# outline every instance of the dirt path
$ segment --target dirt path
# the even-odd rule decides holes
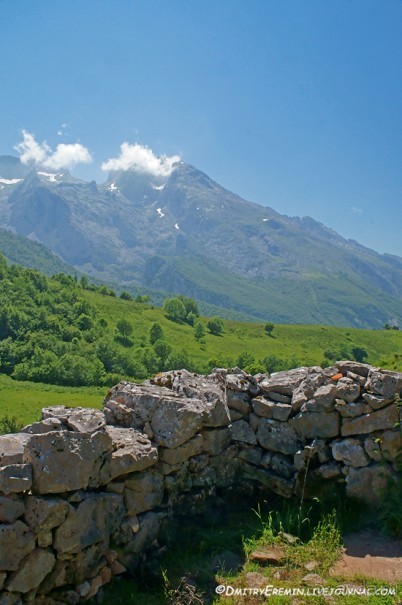
[[[344,539],[345,548],[342,556],[330,571],[330,575],[339,576],[351,577],[357,574],[377,579],[391,582],[402,581],[402,541],[391,539],[378,532],[370,530],[365,530],[348,535]]]

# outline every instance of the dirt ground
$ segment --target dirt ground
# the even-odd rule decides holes
[[[341,558],[337,562],[331,570],[330,574],[335,576],[339,575],[351,577],[357,574],[377,579],[391,582],[402,581],[402,541],[391,539],[378,532],[370,530],[364,530],[344,537],[344,551]]]

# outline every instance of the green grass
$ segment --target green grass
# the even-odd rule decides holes
[[[107,389],[103,388],[89,387],[76,388],[56,386],[38,383],[16,381],[8,376],[0,375],[0,418],[6,416],[12,417],[15,416],[18,421],[24,425],[37,421],[40,417],[40,413],[42,408],[50,406],[59,405],[100,408]]]
[[[367,348],[368,355],[367,362],[376,365],[381,365],[390,369],[402,369],[402,356],[397,356],[402,349],[402,331],[386,330],[365,330],[314,325],[286,325],[276,324],[272,337],[267,336],[264,331],[264,323],[241,322],[228,320],[224,321],[224,332],[222,336],[212,336],[206,328],[205,345],[195,341],[193,328],[186,324],[179,324],[169,320],[165,317],[162,309],[116,298],[103,296],[85,290],[82,294],[97,308],[99,315],[107,321],[109,327],[114,327],[119,319],[126,318],[131,322],[134,328],[133,345],[137,346],[144,339],[148,338],[150,328],[153,322],[158,322],[162,327],[167,341],[173,348],[185,350],[199,371],[207,371],[209,361],[215,360],[220,363],[231,362],[235,363],[241,353],[250,352],[257,361],[271,354],[283,359],[293,357],[302,365],[321,365],[324,351],[341,343]],[[202,319],[206,327],[207,318]]]

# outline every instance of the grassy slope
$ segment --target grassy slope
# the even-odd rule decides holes
[[[114,327],[119,319],[124,317],[130,320],[134,328],[133,347],[139,346],[141,340],[148,339],[149,330],[153,322],[157,321],[163,328],[166,340],[177,350],[185,350],[193,362],[201,369],[206,368],[209,360],[215,360],[219,363],[235,363],[240,353],[249,352],[258,360],[268,355],[284,358],[295,356],[302,365],[318,365],[322,363],[324,351],[341,343],[352,344],[366,348],[369,353],[368,362],[377,365],[402,370],[402,356],[395,361],[395,355],[402,351],[402,332],[379,330],[360,330],[349,328],[337,328],[326,326],[276,325],[272,337],[268,337],[264,332],[264,323],[244,323],[226,320],[223,336],[213,336],[206,331],[205,344],[200,344],[195,340],[193,328],[186,324],[177,324],[167,319],[164,315],[162,309],[102,295],[84,290],[83,294],[97,309],[99,316],[105,318],[110,328]],[[6,376],[0,376],[0,418],[6,415],[13,416],[25,424],[37,420],[42,407],[61,404],[72,406],[101,407],[106,388],[80,388],[60,387],[35,383],[15,381]]]
[[[85,291],[84,296],[98,309],[100,316],[104,317],[111,327],[122,317],[129,319],[134,328],[134,342],[143,337],[148,337],[150,327],[155,320],[162,326],[166,339],[174,348],[186,350],[191,359],[202,365],[210,359],[226,357],[235,360],[242,352],[250,352],[257,360],[269,355],[285,358],[295,355],[304,365],[314,365],[321,364],[325,350],[340,343],[352,344],[366,348],[369,354],[368,363],[383,365],[386,359],[402,351],[402,331],[368,330],[311,325],[276,325],[271,338],[264,334],[264,323],[245,323],[233,321],[225,321],[225,327],[223,336],[216,336],[206,333],[204,346],[195,341],[193,328],[185,324],[178,324],[167,319],[160,308],[153,308],[129,301],[107,297],[103,297],[96,293]]]
[[[7,416],[16,416],[19,422],[25,425],[35,421],[39,419],[41,409],[45,407],[56,405],[63,405],[74,407],[93,407],[100,408],[107,389],[92,387],[77,388],[56,386],[38,383],[16,381],[8,376],[0,375],[0,417]]]

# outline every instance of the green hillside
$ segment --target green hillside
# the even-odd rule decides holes
[[[4,256],[0,256],[0,416],[14,414],[25,422],[36,418],[41,407],[60,403],[68,405],[100,405],[107,388],[122,379],[142,380],[159,371],[184,368],[205,374],[217,366],[239,366],[253,373],[261,371],[276,371],[302,365],[330,365],[338,358],[354,358],[392,369],[402,370],[402,333],[397,330],[365,330],[321,326],[266,324],[272,319],[257,323],[223,320],[217,334],[211,333],[210,318],[197,317],[197,304],[193,299],[184,299],[178,304],[193,311],[180,321],[170,319],[162,308],[152,306],[141,298],[135,302],[127,293],[120,299],[110,287],[89,285],[85,277],[80,280],[64,274],[49,278],[39,272],[16,265],[8,266]]]
[[[30,268],[36,269],[48,275],[52,275],[61,272],[74,275],[78,272],[72,267],[65,263],[43,245],[37,242],[31,240],[26,237],[18,235],[4,229],[0,229],[0,250],[6,258],[13,262],[24,266]]]

